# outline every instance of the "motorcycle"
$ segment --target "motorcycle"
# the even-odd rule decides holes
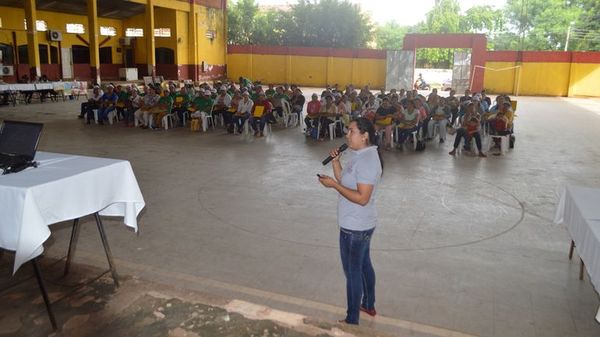
[[[417,80],[414,85],[414,89],[419,90],[431,90],[431,86],[423,80]]]

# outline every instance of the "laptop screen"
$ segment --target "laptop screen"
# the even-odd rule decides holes
[[[23,156],[30,160],[34,159],[43,126],[41,123],[36,123],[17,121],[11,121],[5,120],[0,131],[0,153],[18,156]]]

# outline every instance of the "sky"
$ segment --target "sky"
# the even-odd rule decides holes
[[[435,0],[404,1],[396,0],[350,0],[351,2],[359,4],[364,11],[371,14],[372,19],[375,23],[382,24],[389,21],[395,21],[402,25],[412,25],[425,20],[425,14],[433,7]],[[462,12],[476,5],[489,5],[495,8],[502,8],[507,0],[458,0]],[[297,2],[294,0],[255,0],[260,5],[279,5],[288,3],[293,4]]]

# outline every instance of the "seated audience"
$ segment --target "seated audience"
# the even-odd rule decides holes
[[[319,135],[319,139],[323,139],[328,136],[329,130],[329,125],[334,122],[334,120],[338,118],[337,106],[334,102],[332,94],[325,97],[325,104],[321,106],[320,114],[319,123],[321,127],[321,135]]]
[[[138,110],[134,114],[134,119],[138,124],[141,128],[148,128],[150,124],[150,118],[152,113],[152,109],[157,105],[160,98],[156,93],[155,87],[153,85],[149,85],[144,87],[145,95],[144,95],[142,104]]]
[[[98,85],[93,87],[92,93],[92,97],[89,98],[88,101],[81,104],[81,110],[80,114],[78,118],[82,119],[90,114],[92,114],[91,118],[85,118],[89,122],[93,117],[93,109],[98,109],[100,106],[100,100],[104,94]]]
[[[310,136],[310,130],[313,128],[318,128],[319,116],[321,109],[321,104],[316,93],[313,93],[311,97],[311,101],[308,102],[307,107],[307,116],[304,121],[306,126],[306,134]]]
[[[306,99],[302,93],[301,89],[297,87],[295,89],[294,87],[294,92],[291,98],[291,102],[292,113],[296,113],[298,116],[298,120],[300,124],[303,109]]]
[[[98,124],[103,125],[105,121],[108,122],[108,114],[112,111],[116,109],[116,104],[118,99],[118,95],[116,94],[112,85],[107,85],[107,92],[101,97],[100,102],[100,106],[98,109]],[[90,115],[93,119],[93,114],[89,114],[88,115],[88,125],[90,121]]]
[[[238,110],[239,103],[242,99],[242,96],[239,90],[236,89],[231,100],[230,106],[227,110],[222,112],[223,119],[228,133],[234,133],[234,116]]]
[[[237,133],[242,134],[244,129],[244,125],[246,121],[251,117],[252,110],[254,103],[249,97],[249,93],[245,90],[242,94],[242,99],[238,102],[238,106],[236,114],[234,116],[234,122],[237,127]]]
[[[455,138],[453,150],[448,153],[451,155],[455,155],[458,147],[462,138],[465,142],[465,150],[470,148],[471,139],[475,139],[479,157],[487,157],[482,150],[482,144],[480,131],[481,127],[480,123],[479,116],[474,110],[474,105],[472,102],[465,105],[465,115],[463,121],[463,126],[456,131],[456,136]]]
[[[381,106],[379,106],[376,112],[375,121],[375,127],[376,131],[384,130],[385,142],[382,147],[386,150],[390,150],[392,146],[393,119],[394,114],[396,113],[396,109],[390,104],[388,97],[384,97],[382,100]]]
[[[402,111],[396,114],[397,123],[396,127],[398,143],[400,149],[402,149],[402,146],[406,140],[413,132],[418,131],[420,123],[421,114],[419,110],[415,104],[415,100],[410,99],[406,101],[406,108]]]
[[[125,107],[124,114],[125,125],[128,127],[134,127],[134,118],[135,118],[134,114],[138,109],[142,107],[143,103],[143,97],[139,93],[137,87],[134,85],[126,87],[130,94],[128,100]]]
[[[444,103],[447,103],[443,97],[438,97],[436,106],[431,115],[431,119],[428,126],[428,139],[433,139],[434,129],[437,127],[439,134],[439,142],[444,143],[446,139],[447,130],[446,129],[448,121],[451,116],[450,107]]]
[[[249,122],[250,126],[254,129],[254,136],[263,137],[264,135],[264,130],[266,123],[270,122],[273,115],[273,109],[271,104],[266,98],[265,93],[260,93],[258,99],[254,104],[252,108],[252,112],[249,118]]]

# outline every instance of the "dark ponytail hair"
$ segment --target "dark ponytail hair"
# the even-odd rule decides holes
[[[370,145],[377,145],[379,139],[376,133],[375,128],[372,122],[368,118],[364,117],[360,117],[354,120],[360,133],[363,134],[367,132],[369,136],[368,143]],[[377,150],[379,158],[381,164],[382,172],[383,174],[384,164],[383,159],[379,147]]]

